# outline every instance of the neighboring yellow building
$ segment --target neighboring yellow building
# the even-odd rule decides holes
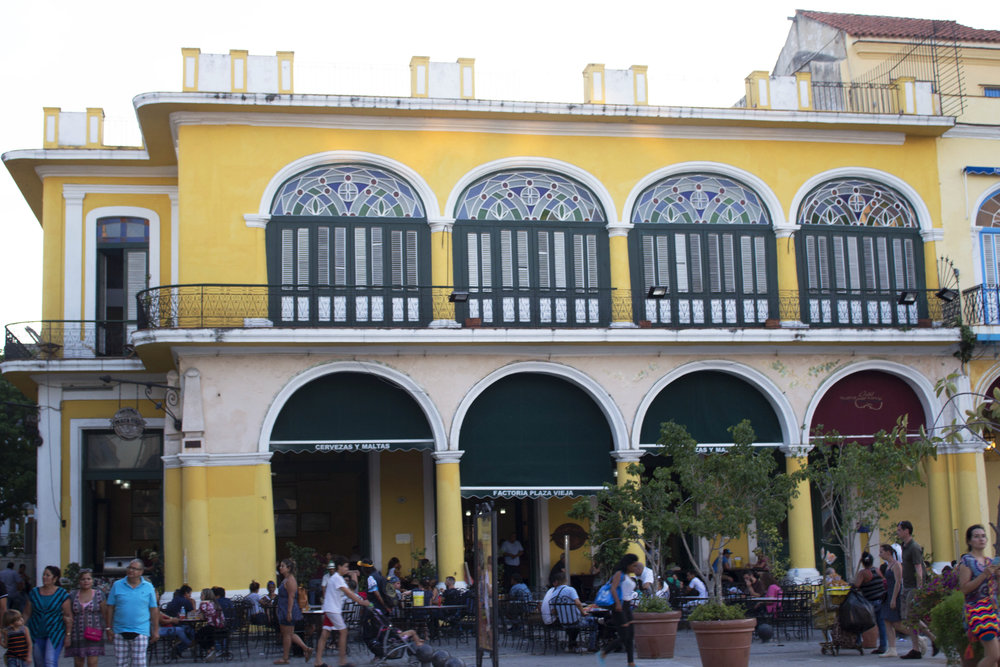
[[[762,445],[776,447],[789,470],[803,466],[813,424],[864,437],[908,412],[912,427],[935,422],[942,407],[933,383],[963,369],[955,357],[958,334],[939,269],[942,255],[973,276],[968,211],[987,210],[998,179],[962,170],[989,164],[997,127],[975,137],[923,80],[912,81],[913,110],[821,111],[805,72],[753,73],[743,108],[721,109],[649,106],[645,66],[615,71],[593,63],[584,70],[585,104],[476,100],[473,61],[411,60],[411,98],[294,94],[293,55],[206,54],[185,49],[182,93],[147,93],[134,98],[145,147],[103,146],[103,112],[45,109],[44,149],[6,152],[4,162],[44,227],[43,322],[8,326],[3,373],[41,405],[37,561],[100,566],[109,557],[162,547],[167,587],[220,585],[238,591],[269,576],[289,541],[335,552],[370,554],[380,564],[398,555],[405,573],[423,551],[444,575],[462,578],[476,499],[493,497],[500,511],[499,534],[518,533],[527,554],[521,567],[540,584],[553,561],[572,498],[591,494],[654,445],[661,421],[681,420],[703,445],[727,445],[726,427],[750,417]],[[988,516],[987,480],[1000,474],[973,443],[940,456],[925,488],[907,490],[903,513],[938,562],[956,557],[953,532]],[[793,576],[816,577],[819,523],[806,490],[793,505],[787,528]],[[145,419],[144,436],[128,441],[112,433],[108,419],[122,408],[137,408]],[[571,573],[589,571],[583,549],[572,552]],[[999,374],[971,366],[974,388]],[[733,550],[748,563],[754,542],[744,537]],[[891,88],[906,99],[905,81]]]

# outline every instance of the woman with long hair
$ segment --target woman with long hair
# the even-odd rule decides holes
[[[633,648],[633,637],[631,599],[635,588],[635,582],[628,574],[638,574],[639,570],[638,556],[634,554],[626,554],[618,563],[612,576],[610,588],[614,602],[612,612],[612,622],[616,629],[616,638],[598,653],[598,663],[604,666],[606,654],[624,647],[626,653],[628,667],[635,667]]]
[[[886,564],[885,576],[887,593],[881,607],[880,614],[885,627],[886,637],[886,651],[879,656],[884,658],[897,657],[896,644],[897,631],[904,635],[908,632],[901,622],[901,611],[902,565],[897,559],[895,550],[890,544],[880,544],[880,557]]]
[[[70,633],[70,643],[65,652],[65,656],[74,658],[75,667],[83,667],[86,661],[87,667],[97,667],[98,657],[104,655],[104,639],[105,597],[102,591],[94,587],[93,575],[91,569],[81,569],[78,578],[78,588],[70,594],[73,621]]]
[[[292,642],[302,649],[306,662],[312,657],[313,649],[307,646],[299,636],[294,633],[295,623],[302,620],[301,610],[297,602],[298,586],[295,574],[295,561],[288,557],[279,563],[279,573],[283,576],[276,600],[277,618],[282,639],[283,653],[282,658],[273,662],[277,665],[289,665],[289,656]]]
[[[959,565],[959,587],[965,597],[965,615],[969,637],[982,643],[984,650],[984,657],[977,663],[978,667],[995,666],[1000,658],[1000,619],[998,615],[997,592],[997,575],[998,567],[984,553],[988,543],[985,529],[982,525],[976,524],[969,527],[966,532],[966,540],[969,551],[961,557]]]
[[[36,665],[47,667],[56,667],[63,647],[69,643],[72,624],[72,612],[69,596],[59,585],[61,570],[58,566],[50,565],[44,568],[42,576],[42,585],[33,589],[29,592],[24,614],[33,642],[33,657]]]
[[[205,623],[199,630],[197,639],[200,646],[208,651],[204,658],[206,660],[211,660],[215,658],[217,649],[215,645],[216,632],[225,630],[226,624],[224,612],[211,588],[204,588],[201,592],[198,610]]]

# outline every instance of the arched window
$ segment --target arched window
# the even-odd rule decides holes
[[[810,324],[839,326],[916,325],[919,317],[926,317],[927,307],[924,276],[922,243],[913,207],[900,193],[880,183],[860,178],[843,178],[825,182],[808,194],[799,209],[800,238],[796,244],[802,297],[802,318]]]
[[[429,232],[423,205],[409,184],[388,170],[367,165],[325,165],[300,173],[282,184],[273,199],[267,233],[269,283],[278,287],[279,297],[271,299],[271,319],[289,325],[340,326],[417,326],[430,322],[430,283]]]
[[[581,184],[559,174],[532,170],[511,170],[492,174],[471,184],[459,199],[454,230],[456,290],[469,292],[469,300],[458,308],[465,317],[481,319],[484,325],[507,326],[599,326],[610,322],[609,261],[605,214],[593,193]]]
[[[995,324],[1000,323],[1000,299],[998,295],[1000,291],[1000,190],[998,190],[982,203],[976,215],[975,222],[976,226],[980,228],[980,239],[982,251],[983,283],[983,291],[982,295],[984,324]]]
[[[768,319],[777,317],[774,237],[769,216],[758,195],[747,186],[731,178],[715,174],[692,173],[672,176],[655,183],[639,194],[632,213],[633,233],[630,237],[632,284],[635,307],[645,320],[655,324],[681,326],[760,326]]]

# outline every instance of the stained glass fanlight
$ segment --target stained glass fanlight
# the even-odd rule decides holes
[[[893,189],[879,183],[862,179],[849,178],[832,180],[822,184],[808,195],[800,208],[799,225],[836,225],[864,227],[917,228],[918,224],[913,208],[905,198]]]
[[[273,202],[271,212],[272,216],[319,216],[397,218],[421,218],[425,216],[423,205],[410,186],[400,177],[386,170],[364,165],[328,165],[306,171],[286,181],[280,188]]]
[[[478,181],[468,188],[463,194],[456,216],[460,220],[546,221],[565,222],[605,222],[605,214],[592,192],[580,184],[560,175],[548,172],[519,170],[500,172]]]
[[[632,223],[715,224],[770,224],[769,217],[758,196],[748,187],[730,178],[712,174],[682,174],[661,180],[643,191],[637,199],[632,216]]]

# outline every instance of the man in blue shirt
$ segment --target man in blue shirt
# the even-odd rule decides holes
[[[112,586],[106,602],[106,630],[112,637],[115,649],[117,667],[146,667],[146,654],[149,641],[157,641],[159,637],[159,616],[155,590],[150,582],[143,579],[144,565],[139,558],[130,562],[126,570],[126,578],[117,580]]]

